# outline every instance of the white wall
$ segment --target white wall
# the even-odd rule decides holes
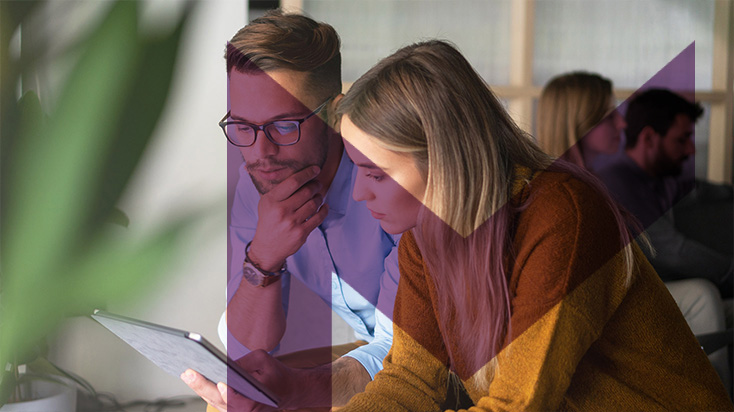
[[[150,284],[147,293],[135,302],[114,302],[108,307],[110,311],[200,333],[221,348],[216,332],[217,320],[224,309],[227,265],[226,248],[226,141],[217,123],[226,111],[226,75],[223,55],[226,42],[246,21],[246,0],[204,0],[197,2],[197,8],[184,36],[170,101],[156,132],[156,138],[147,151],[129,192],[120,206],[129,216],[131,223],[127,230],[134,233],[145,230],[171,215],[198,205],[216,202],[217,215],[204,221],[186,241],[186,250],[173,272]],[[194,393],[178,379],[168,375],[90,319],[77,318],[67,323],[52,346],[52,358],[61,365],[89,380],[98,391],[114,393],[120,401],[157,398]],[[179,6],[178,2],[156,1],[148,22],[153,24]]]

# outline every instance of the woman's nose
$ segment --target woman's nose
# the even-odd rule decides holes
[[[365,184],[367,178],[358,174],[354,185],[352,196],[355,201],[364,201],[372,199],[374,197],[373,193],[369,190]]]
[[[621,131],[625,129],[627,126],[627,124],[624,118],[619,112],[615,110],[614,112],[616,128]]]

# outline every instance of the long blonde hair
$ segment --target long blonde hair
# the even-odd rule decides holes
[[[603,119],[609,112],[612,95],[612,85],[611,81],[595,73],[581,72],[572,72],[555,77],[548,82],[541,93],[537,111],[537,136],[540,147],[553,157],[562,157],[580,166],[585,167],[583,159],[584,146],[581,138]]]
[[[512,199],[512,185],[519,169],[570,171],[598,189],[598,185],[588,173],[563,162],[555,163],[512,120],[493,93],[458,50],[446,42],[434,40],[407,46],[381,61],[355,82],[340,104],[339,113],[348,115],[351,122],[366,133],[375,137],[378,145],[392,151],[411,154],[427,183],[424,205],[413,232],[436,289],[439,325],[452,367],[463,380],[473,377],[476,388],[487,388],[493,371],[490,362],[499,351],[508,332],[510,321],[510,301],[507,275],[511,256],[515,214],[523,207]],[[617,215],[623,246],[631,241],[621,217]],[[613,211],[617,210],[607,195],[608,202]],[[458,358],[464,358],[468,364],[457,363]]]

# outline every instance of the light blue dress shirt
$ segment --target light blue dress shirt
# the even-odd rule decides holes
[[[372,377],[382,368],[382,362],[392,344],[392,313],[399,277],[397,254],[398,237],[383,232],[378,220],[374,219],[364,203],[354,201],[352,195],[357,169],[344,152],[339,167],[325,198],[330,210],[323,223],[309,235],[304,245],[293,255],[286,259],[288,271],[281,282],[283,291],[283,305],[287,314],[291,276],[296,277],[321,298],[354,329],[356,337],[369,343],[346,354],[360,362]],[[254,237],[258,215],[258,203],[260,197],[243,165],[240,169],[240,176],[231,212],[230,237],[232,244],[232,259],[227,289],[229,302],[241,281],[245,246]],[[238,359],[250,351],[228,333],[224,315],[219,326],[219,335],[227,348],[230,359]]]

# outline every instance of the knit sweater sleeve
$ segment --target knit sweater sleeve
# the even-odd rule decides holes
[[[519,217],[514,242],[515,254],[510,281],[512,315],[509,334],[497,358],[497,369],[488,389],[474,398],[480,397],[470,412],[531,410],[558,410],[580,361],[592,344],[599,338],[605,325],[626,294],[624,260],[619,239],[619,233],[610,210],[599,196],[583,183],[573,179],[541,185],[542,177],[532,183],[539,186],[526,209]]]
[[[445,398],[448,379],[447,356],[432,305],[426,276],[419,251],[412,233],[407,232],[402,236],[399,247],[400,278],[394,312],[394,334],[392,347],[383,363],[383,369],[367,386],[365,392],[354,396],[346,407],[342,408],[339,412],[368,411],[441,411],[439,406]]]

